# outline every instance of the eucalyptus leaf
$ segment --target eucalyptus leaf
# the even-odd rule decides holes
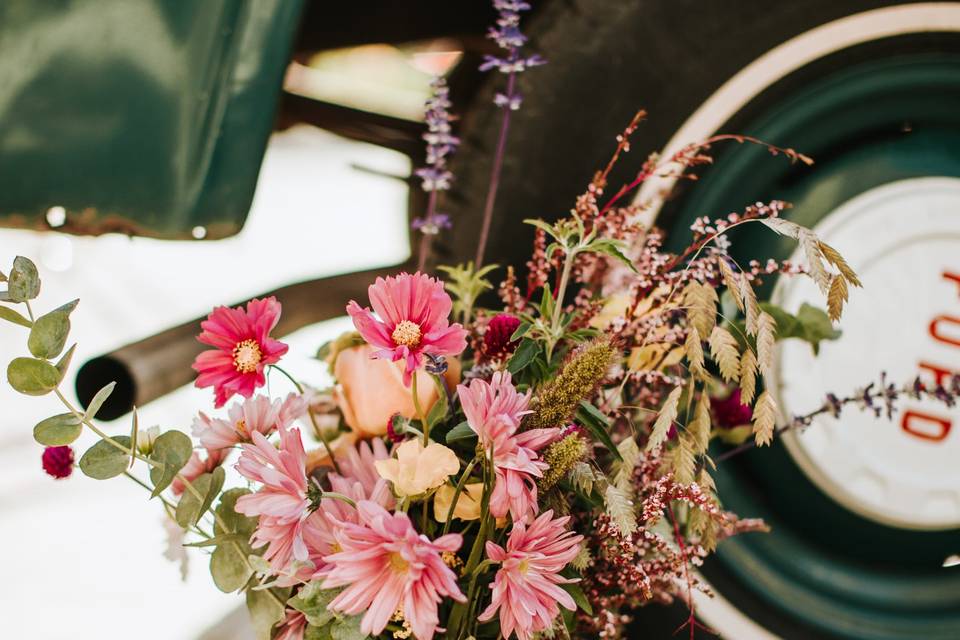
[[[761,303],[760,307],[772,316],[777,323],[776,332],[778,340],[790,338],[797,338],[808,342],[813,350],[814,354],[818,354],[820,343],[824,340],[837,340],[841,335],[841,331],[834,327],[825,311],[806,303],[802,304],[796,315],[794,315],[771,303]]]
[[[534,359],[540,351],[540,346],[536,341],[528,338],[523,338],[519,345],[507,364],[507,370],[514,375],[526,368]]]
[[[85,416],[88,420],[94,418],[99,410],[109,397],[113,391],[116,385],[116,382],[110,382],[98,391],[91,400],[86,409]]]
[[[203,474],[193,480],[191,484],[197,493],[195,493],[188,488],[183,492],[176,510],[176,520],[181,527],[187,528],[196,524],[203,515],[210,507],[223,486],[225,478],[225,472],[222,467],[218,467],[211,472]]]
[[[47,446],[62,446],[71,444],[78,438],[82,431],[82,424],[79,418],[73,413],[64,413],[47,418],[36,425],[33,432],[34,438],[38,443]]]
[[[343,589],[322,589],[319,582],[310,582],[295,597],[290,599],[287,605],[303,613],[311,625],[322,626],[327,624],[335,618],[335,614],[327,609],[329,605]]]
[[[0,319],[29,328],[32,326],[31,321],[18,312],[6,306],[0,305]]]
[[[218,545],[211,555],[210,562],[210,571],[214,582],[218,589],[226,593],[234,592],[242,588],[247,582],[253,573],[245,560],[249,547],[245,540],[241,542],[229,542]]]
[[[331,636],[332,640],[364,640],[369,636],[360,630],[362,615],[356,615],[339,619],[331,625]]]
[[[51,359],[56,357],[63,351],[70,329],[70,322],[67,314],[60,311],[54,311],[38,318],[33,324],[28,340],[28,347],[31,353],[38,358]]]
[[[108,479],[121,474],[126,470],[129,459],[129,452],[121,449],[106,440],[101,440],[86,451],[79,461],[79,466],[82,472],[89,477],[100,480]],[[111,438],[123,447],[130,447],[129,436],[115,436]]]
[[[232,488],[222,494],[219,503],[216,508],[217,520],[214,526],[214,531],[217,535],[235,533],[249,537],[257,526],[257,519],[238,513],[235,508],[236,502],[239,497],[250,494],[250,490],[243,488]]]
[[[18,255],[14,261],[12,269],[8,279],[8,297],[15,302],[23,302],[34,299],[39,295],[40,287],[40,281],[37,269],[34,263],[27,258]]]
[[[80,299],[75,299],[55,309],[54,312],[60,312],[64,313],[69,316],[76,308],[78,306]]]
[[[617,448],[614,444],[608,432],[610,426],[607,418],[602,412],[589,402],[585,401],[581,401],[577,413],[578,422],[587,429],[590,434],[607,448],[618,460],[623,460],[622,456]]]
[[[449,444],[453,442],[473,438],[477,438],[476,432],[472,429],[467,421],[463,421],[458,424],[449,431],[446,436],[446,442]]]
[[[332,640],[331,631],[331,625],[317,626],[308,624],[304,632],[303,640]]]
[[[192,442],[186,434],[172,429],[158,436],[154,443],[149,459],[162,463],[163,467],[151,467],[150,477],[154,487],[151,497],[155,497],[167,488],[192,455]]]
[[[257,640],[270,640],[273,627],[284,618],[285,608],[282,603],[285,602],[290,590],[262,590],[248,589],[246,593],[246,603]],[[284,595],[278,599],[271,596],[271,591],[275,596],[279,591]]]
[[[15,390],[26,395],[37,396],[45,395],[57,387],[61,379],[60,373],[56,367],[45,360],[22,357],[14,359],[7,368],[7,377],[10,384]]]
[[[58,370],[61,381],[65,376],[73,357],[76,348],[76,344],[73,344],[64,354],[56,364],[56,369]]]

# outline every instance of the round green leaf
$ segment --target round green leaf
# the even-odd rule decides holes
[[[69,445],[78,438],[82,430],[82,424],[78,417],[70,412],[53,416],[42,421],[35,426],[33,434],[36,441],[44,446],[58,446]]]
[[[28,328],[32,325],[31,321],[26,318],[21,314],[14,310],[6,306],[0,305],[0,319],[2,319]]]
[[[181,527],[186,528],[197,523],[202,516],[210,507],[222,488],[225,478],[225,473],[223,467],[217,467],[213,472],[203,474],[192,481],[191,485],[199,493],[199,497],[192,491],[185,489],[178,504],[176,511],[176,520]]]
[[[34,263],[25,257],[16,256],[8,281],[8,295],[11,300],[18,302],[22,302],[34,299],[39,295],[40,287],[40,281],[37,269]]]
[[[38,318],[32,326],[28,340],[28,347],[31,353],[38,358],[51,359],[59,355],[64,348],[70,329],[70,322],[67,314],[61,311],[54,311]]]
[[[214,582],[218,589],[226,593],[237,591],[245,585],[252,573],[248,565],[244,560],[244,553],[249,552],[249,547],[242,543],[229,543],[218,545],[211,556],[210,563],[210,571]]]
[[[83,473],[89,477],[100,480],[112,478],[124,472],[130,463],[129,453],[122,450],[106,440],[101,440],[83,454],[78,465]],[[129,447],[130,443],[128,436],[116,436],[112,439],[124,447]]]
[[[218,518],[214,525],[214,530],[217,535],[233,533],[250,536],[256,527],[258,519],[238,513],[235,509],[236,502],[239,497],[252,493],[249,489],[239,487],[230,489],[222,494],[216,512]]]
[[[43,360],[23,357],[12,360],[7,369],[7,377],[10,384],[15,390],[26,395],[37,396],[45,395],[57,387],[61,378],[59,371],[51,364]]]
[[[150,478],[155,486],[151,497],[155,497],[168,487],[178,473],[188,461],[192,453],[192,442],[186,434],[172,429],[158,436],[154,443],[150,459],[163,463],[163,467],[151,467]]]

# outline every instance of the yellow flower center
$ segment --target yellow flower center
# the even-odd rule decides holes
[[[420,327],[415,323],[408,320],[403,320],[398,323],[393,331],[391,336],[394,342],[398,345],[403,345],[412,348],[420,344],[422,335]]]
[[[520,561],[520,562],[517,568],[519,572],[523,575],[527,574],[529,570],[529,562],[526,558]]]
[[[389,564],[391,569],[397,573],[406,573],[410,564],[403,558],[401,554],[397,552],[392,552],[389,557]]]
[[[245,438],[249,436],[246,423],[244,419],[239,419],[241,420],[237,421],[235,426],[236,430],[241,436]]]
[[[233,350],[233,358],[236,370],[241,373],[251,373],[256,371],[258,366],[262,359],[262,355],[258,344],[253,338],[237,343]]]

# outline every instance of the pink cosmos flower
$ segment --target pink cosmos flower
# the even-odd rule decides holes
[[[291,392],[284,401],[272,400],[268,397],[261,395],[238,402],[233,403],[229,409],[227,419],[211,418],[202,412],[194,420],[191,433],[208,449],[225,449],[241,442],[250,442],[252,432],[258,432],[265,436],[269,436],[280,427],[286,428],[306,410],[306,400],[300,395]]]
[[[505,549],[490,541],[485,544],[488,559],[501,564],[492,584],[492,603],[479,617],[480,622],[490,620],[499,611],[500,630],[503,637],[508,639],[514,632],[519,640],[529,640],[532,634],[549,628],[559,613],[558,604],[573,612],[576,606],[571,596],[559,585],[578,581],[561,577],[560,572],[578,553],[583,537],[565,528],[570,516],[554,519],[552,510],[542,514],[528,526],[522,522],[515,523]]]
[[[537,452],[559,438],[561,430],[557,428],[529,430],[517,433],[522,417],[529,413],[530,393],[520,394],[512,383],[510,373],[496,372],[489,383],[475,378],[468,386],[458,385],[458,395],[469,425],[478,436],[485,449],[493,449],[493,453],[496,481],[490,501],[491,514],[500,519],[510,513],[515,522],[538,512],[536,479],[542,476],[548,465],[540,459]]]
[[[188,482],[192,482],[202,475],[211,472],[223,463],[230,451],[227,449],[207,449],[205,457],[201,457],[200,451],[194,451],[188,461],[171,483],[171,490],[173,494],[179,496],[185,491],[184,477]]]
[[[202,331],[197,339],[202,343],[215,347],[199,354],[192,366],[199,374],[195,384],[198,388],[213,386],[215,393],[215,407],[220,408],[235,394],[250,398],[257,388],[265,384],[264,367],[275,363],[289,350],[287,345],[269,337],[269,333],[276,326],[282,309],[274,297],[265,299],[255,299],[248,302],[245,308],[216,307],[201,324]]]
[[[242,496],[236,502],[236,511],[249,516],[259,516],[258,526],[250,540],[255,549],[267,545],[264,557],[276,573],[282,573],[293,559],[302,563],[308,561],[308,551],[303,539],[303,523],[309,515],[311,502],[307,496],[308,482],[305,472],[306,455],[298,429],[280,428],[280,449],[275,448],[260,432],[255,431],[250,435],[254,444],[245,444],[236,468],[245,478],[263,485],[256,493]]]
[[[448,325],[452,302],[441,281],[418,272],[412,275],[403,273],[395,277],[379,278],[368,289],[370,302],[380,319],[376,318],[369,308],[362,308],[352,299],[346,308],[356,328],[366,341],[379,349],[372,356],[376,358],[389,358],[394,361],[405,360],[403,383],[410,387],[413,372],[423,364],[424,353],[434,356],[451,356],[459,354],[466,348],[466,332],[460,324]]]
[[[431,640],[439,623],[438,606],[445,595],[463,603],[466,599],[458,587],[455,574],[443,561],[441,553],[456,552],[463,542],[460,534],[449,534],[432,541],[416,532],[407,514],[402,512],[392,514],[379,505],[369,501],[363,501],[358,504],[359,524],[343,523],[335,533],[341,551],[327,556],[324,560],[332,566],[323,583],[323,588],[346,587],[329,605],[328,609],[351,615],[364,614],[361,623],[361,632],[375,636],[384,629],[394,612],[400,609],[418,640]]]

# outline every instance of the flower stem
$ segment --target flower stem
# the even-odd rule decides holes
[[[429,255],[432,243],[433,234],[425,233],[421,228],[421,238],[419,246],[418,271],[424,271]],[[429,198],[424,221],[428,222],[432,220],[435,213],[438,196],[438,191],[434,189],[429,192]]]
[[[503,109],[503,116],[496,151],[493,162],[483,215],[483,220],[477,248],[475,263],[477,270],[482,266],[496,198],[505,150],[506,141],[509,128],[511,109],[510,105],[515,94],[516,73],[510,72],[508,78],[506,96],[506,103]]]
[[[452,521],[456,505],[460,496],[473,469],[480,458],[475,457],[466,467],[456,487],[441,535],[446,535],[449,531]]]
[[[411,390],[414,407],[417,415],[421,422],[423,429],[423,441],[424,447],[429,446],[429,434],[430,426],[424,413],[419,399],[418,388],[418,372],[414,371],[411,381]]]
[[[308,403],[307,410],[308,414],[317,437],[322,443],[331,461],[332,466],[337,473],[342,475],[339,466],[329,443],[316,421],[313,409]],[[304,390],[301,384],[288,372],[279,366],[271,365],[271,368],[277,370],[290,380],[300,394],[303,395]]]

